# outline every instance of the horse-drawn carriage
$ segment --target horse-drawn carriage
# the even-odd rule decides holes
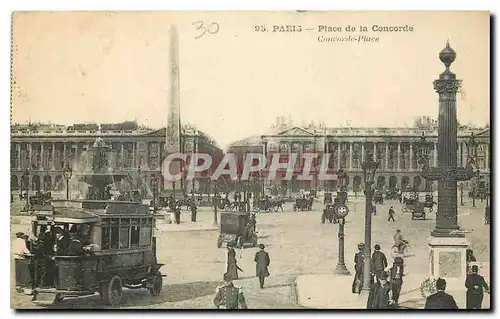
[[[293,206],[293,210],[295,211],[299,210],[304,211],[310,211],[312,210],[313,198],[311,197],[308,198],[304,197],[302,198],[297,198]]]
[[[257,247],[257,237],[255,229],[256,223],[255,216],[247,213],[231,212],[221,212],[220,227],[220,233],[217,240],[217,246],[218,248],[222,247],[223,243],[227,243],[229,242],[236,245],[237,247],[242,248],[245,243],[251,243],[253,247]]]
[[[333,196],[331,192],[325,192],[324,195],[324,199],[323,203],[326,205],[334,203],[333,202]]]
[[[262,211],[269,212],[273,210],[276,212],[281,208],[282,212],[283,211],[283,207],[284,201],[282,198],[273,198],[265,197],[267,198],[262,198],[256,203],[257,205],[254,210],[260,212],[258,211]]]
[[[399,191],[395,189],[390,189],[386,191],[385,195],[385,199],[388,200],[398,200],[399,198]]]
[[[52,205],[34,209],[31,233],[39,238],[34,245],[33,253],[23,259],[16,259],[16,272],[23,271],[29,274],[23,278],[30,278],[28,285],[16,282],[16,286],[32,288],[33,302],[42,305],[49,305],[68,297],[75,297],[93,295],[98,291],[102,300],[113,306],[119,305],[124,287],[131,289],[147,288],[154,297],[159,294],[163,286],[162,275],[159,270],[164,265],[157,262],[156,253],[156,240],[153,236],[154,218],[147,205],[131,202],[85,201],[66,201],[61,204],[54,201]],[[56,243],[54,251],[49,256],[46,247],[51,247],[52,240]],[[63,238],[68,238],[69,242],[67,247]]]
[[[383,192],[380,190],[375,190],[373,199],[375,204],[383,204]]]

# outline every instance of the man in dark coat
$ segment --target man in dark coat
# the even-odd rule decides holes
[[[381,272],[378,277],[378,280],[372,284],[371,290],[370,290],[367,302],[367,309],[386,309],[390,308],[389,295],[390,290],[391,290],[390,286],[387,281],[387,273]]]
[[[389,216],[388,221],[391,221],[391,219],[394,223],[395,219],[394,218],[395,212],[393,208],[393,206],[391,206],[388,213],[389,213]]]
[[[264,285],[265,277],[268,277],[270,274],[268,270],[268,267],[270,263],[270,259],[268,253],[264,250],[265,246],[262,244],[259,245],[260,250],[256,254],[254,260],[256,263],[256,276],[259,278],[260,288],[264,288]]]
[[[354,254],[355,274],[352,286],[352,293],[361,293],[363,283],[364,255],[365,244],[361,243],[359,244],[358,245],[358,252]]]
[[[436,282],[436,287],[438,291],[426,298],[425,309],[459,309],[453,297],[450,295],[444,292],[446,288],[446,283],[445,279],[439,278]]]
[[[467,275],[465,285],[467,289],[466,302],[466,309],[482,309],[482,302],[484,293],[483,292],[483,288],[489,294],[489,288],[487,284],[484,279],[484,277],[478,274],[478,266],[473,264],[472,269],[472,273]]]
[[[175,202],[174,207],[175,207],[174,210],[175,223],[179,225],[180,224],[181,214],[181,208],[179,203]]]
[[[196,222],[197,216],[197,208],[195,204],[193,202],[191,205],[191,220],[192,222]]]
[[[380,251],[381,248],[379,244],[376,244],[374,247],[375,250],[372,255],[371,264],[371,271],[374,275],[379,276],[385,269],[388,265],[387,259],[385,255],[385,254]]]
[[[399,298],[403,282],[403,278],[406,274],[404,272],[404,260],[400,257],[396,257],[394,260],[393,265],[387,267],[386,269],[389,273],[389,278],[392,294],[392,299],[397,305]]]

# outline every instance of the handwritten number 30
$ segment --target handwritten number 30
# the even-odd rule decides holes
[[[217,33],[219,31],[220,27],[218,23],[212,23],[206,27],[202,21],[197,21],[192,24],[194,27],[195,25],[196,30],[200,31],[200,34],[194,38],[197,39],[198,39],[205,35],[207,33],[212,35]]]

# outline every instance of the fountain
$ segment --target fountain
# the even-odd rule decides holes
[[[92,149],[86,152],[90,152],[91,162],[91,171],[85,171],[82,173],[76,173],[75,176],[77,181],[85,183],[89,185],[88,191],[85,197],[88,200],[111,200],[110,188],[111,189],[110,185],[120,182],[123,179],[128,177],[128,174],[121,174],[113,172],[112,171],[111,167],[109,167],[108,154],[111,150],[99,136],[94,143]]]
[[[141,204],[142,202],[139,192],[126,192],[127,194],[122,193],[118,198],[112,198],[111,191],[112,185],[125,181],[130,177],[130,174],[114,172],[110,166],[108,156],[112,150],[99,136],[94,143],[91,149],[87,150],[85,155],[86,157],[83,167],[77,163],[73,168],[74,173],[72,178],[73,182],[73,186],[86,184],[87,186],[83,193],[83,199],[69,200],[57,200],[54,206],[73,207],[78,207],[88,209],[103,209],[120,204]]]

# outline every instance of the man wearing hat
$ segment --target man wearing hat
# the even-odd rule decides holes
[[[404,271],[404,262],[403,258],[399,257],[395,257],[394,260],[393,265],[388,266],[385,270],[389,273],[389,278],[392,294],[392,299],[397,305],[399,298],[403,281],[403,276],[408,275]]]
[[[264,288],[264,285],[265,277],[268,277],[270,274],[268,270],[268,267],[270,263],[270,259],[268,253],[264,250],[265,246],[262,244],[259,245],[260,250],[256,254],[254,260],[256,263],[256,276],[259,278],[260,288]]]
[[[427,297],[424,309],[459,309],[453,297],[445,292],[446,286],[446,280],[442,278],[438,278],[436,282],[436,286],[437,292]]]
[[[28,254],[29,256],[30,252],[28,249],[26,241],[27,235],[26,235],[22,232],[18,232],[14,235],[16,235],[16,239],[12,242],[14,258],[17,259],[25,259]]]
[[[465,285],[467,289],[466,302],[466,309],[482,309],[483,294],[484,296],[483,289],[489,294],[489,288],[487,284],[484,279],[484,277],[478,274],[478,270],[479,270],[477,265],[473,265],[471,269],[472,273],[467,275]]]
[[[352,293],[361,293],[363,283],[364,255],[365,243],[359,243],[358,246],[358,251],[359,252],[355,253],[354,259],[355,269],[355,274],[352,286]]]
[[[371,272],[377,276],[379,276],[381,272],[384,272],[384,270],[388,265],[387,259],[384,253],[380,251],[381,249],[380,245],[376,244],[374,247],[375,250],[372,255],[371,264]]]
[[[217,309],[238,309],[238,305],[242,309],[247,309],[245,298],[241,287],[234,285],[228,273],[224,274],[224,279],[225,283],[216,289],[216,295],[213,301]]]
[[[383,271],[379,273],[377,282],[373,283],[369,293],[367,304],[367,309],[386,309],[390,308],[389,295],[390,290],[391,290],[390,286],[387,281],[388,276],[386,272]]]

